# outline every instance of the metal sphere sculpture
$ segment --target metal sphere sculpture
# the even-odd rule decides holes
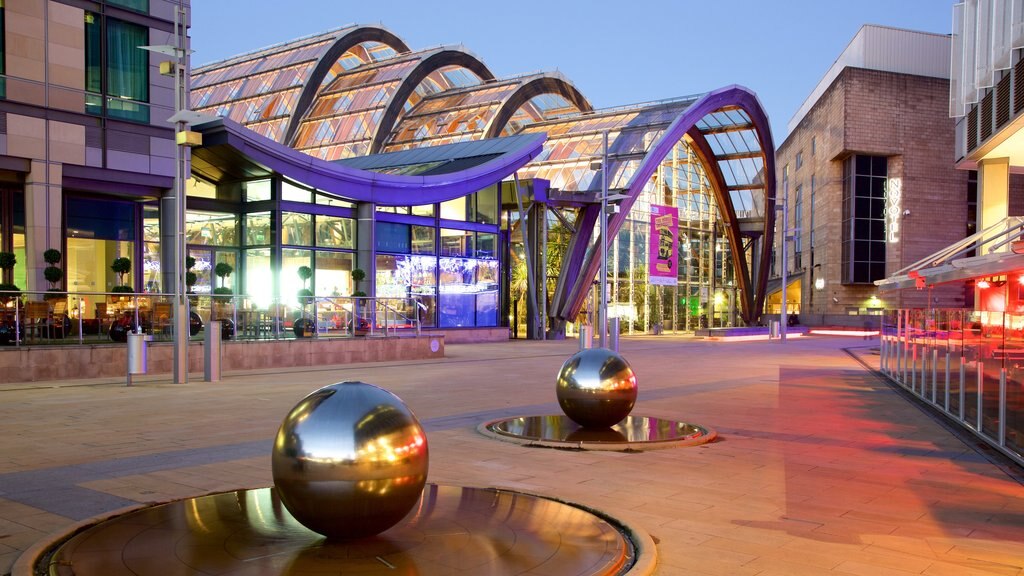
[[[558,372],[556,392],[559,403],[565,415],[585,428],[607,428],[619,422],[629,415],[637,399],[637,382],[633,370],[623,357],[613,351],[602,348],[591,348],[576,353],[567,360]]]
[[[418,501],[426,481],[428,466],[428,448],[425,434],[416,417],[397,396],[381,388],[361,382],[343,382],[327,386],[308,395],[289,412],[277,433],[272,454],[272,472],[278,496],[295,519],[308,528],[330,538],[351,539],[372,536],[388,529],[402,519]]]

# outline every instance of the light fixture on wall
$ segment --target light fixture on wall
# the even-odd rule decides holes
[[[990,288],[991,284],[986,280],[979,280],[976,284],[977,288],[984,289]]]

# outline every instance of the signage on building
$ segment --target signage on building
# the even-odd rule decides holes
[[[678,211],[675,207],[652,205],[649,240],[649,283],[653,285],[676,285],[678,274]]]
[[[887,242],[892,243],[898,242],[900,237],[900,219],[902,212],[902,183],[900,178],[890,178],[886,180],[884,193],[885,199],[885,234]]]

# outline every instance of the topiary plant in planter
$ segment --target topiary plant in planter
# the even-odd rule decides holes
[[[233,295],[233,289],[225,286],[226,278],[233,273],[233,267],[229,264],[225,262],[221,262],[215,265],[214,273],[220,278],[220,286],[214,289],[213,293],[216,295],[227,296]]]
[[[0,268],[3,272],[4,276],[9,276],[13,270],[17,262],[16,255],[12,252],[0,252]],[[12,283],[6,283],[0,282],[0,292],[5,292],[0,294],[0,300],[7,302],[14,298],[20,297],[20,288],[16,285]]]
[[[193,286],[197,283],[198,277],[196,273],[191,270],[195,266],[196,262],[194,257],[189,256],[185,258],[186,271],[185,278],[186,288],[186,292],[190,294],[194,293]]]
[[[293,331],[297,337],[305,337],[315,332],[315,325],[311,319],[305,317],[305,306],[313,302],[313,291],[306,287],[309,280],[313,274],[312,269],[308,266],[299,266],[297,273],[303,283],[303,288],[297,292],[298,299],[303,309],[299,317],[293,322]]]
[[[44,277],[49,284],[48,292],[52,292],[54,294],[46,294],[45,299],[61,299],[67,296],[66,292],[56,285],[63,281],[64,275],[63,270],[57,266],[62,257],[60,251],[53,249],[49,249],[43,252],[44,261],[49,265],[43,271]]]
[[[116,293],[133,293],[134,291],[133,286],[125,284],[125,276],[131,271],[131,263],[129,259],[125,257],[120,257],[113,260],[111,265],[111,269],[118,274],[118,279],[119,285],[113,287],[111,292]]]

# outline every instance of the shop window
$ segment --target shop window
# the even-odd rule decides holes
[[[86,111],[91,114],[145,123],[149,123],[149,52],[139,47],[150,45],[148,28],[90,12],[85,12],[85,69]]]
[[[160,231],[159,210],[157,206],[144,206],[143,211],[143,292],[162,292],[161,282],[160,239]]]
[[[421,325],[428,327],[436,326],[436,305],[437,259],[432,256],[406,255],[381,255],[376,256],[376,296],[380,298],[413,298],[422,305],[406,309],[409,315],[419,314]]]
[[[347,296],[352,294],[353,288],[353,282],[351,278],[351,272],[354,266],[354,254],[349,252],[339,252],[317,251],[315,255],[314,280],[314,291],[315,295],[332,296]]]
[[[257,248],[243,251],[245,278],[245,291],[248,296],[258,308],[267,308],[274,301],[273,288],[274,284],[272,276],[271,253],[270,248]]]
[[[135,202],[68,197],[65,204],[67,249],[66,260],[67,264],[66,275],[68,290],[72,292],[108,292],[119,283],[118,275],[109,269],[114,259],[123,257],[130,259],[133,273],[125,279],[126,284],[136,288],[132,278],[137,277],[139,263],[134,261],[135,223]]]
[[[298,274],[298,269],[303,266],[313,267],[312,255],[312,250],[282,249],[282,262],[280,274],[280,289],[281,301],[289,306],[296,307],[300,305],[298,293],[303,288],[313,289],[315,285],[304,283]]]
[[[494,326],[497,322],[498,261],[492,260],[482,260],[466,258],[439,258],[439,326],[445,327]]]

